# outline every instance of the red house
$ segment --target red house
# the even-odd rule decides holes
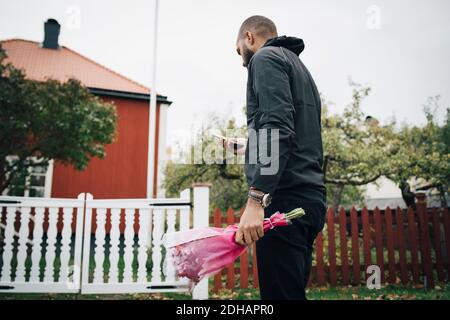
[[[28,181],[29,189],[25,194],[9,194],[42,197],[60,197],[73,198],[82,192],[92,193],[95,198],[146,198],[150,89],[87,58],[69,48],[57,44],[60,26],[56,20],[50,19],[45,24],[45,37],[43,43],[19,39],[15,39],[0,41],[8,56],[8,61],[18,68],[23,69],[29,79],[40,80],[51,78],[65,82],[70,78],[78,79],[95,95],[105,101],[114,103],[118,113],[118,141],[106,146],[106,155],[104,159],[92,158],[86,169],[82,172],[53,160],[45,171],[36,167]],[[166,96],[157,95],[156,128],[153,191],[154,196],[164,191],[159,189],[165,156],[165,135],[167,110],[171,103]],[[8,195],[8,189],[3,193]]]

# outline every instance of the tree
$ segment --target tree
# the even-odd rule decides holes
[[[403,159],[399,155],[400,142],[394,131],[395,122],[391,122],[381,126],[377,120],[364,114],[361,109],[361,104],[364,98],[368,96],[371,88],[350,82],[353,91],[352,101],[345,109],[343,115],[329,114],[328,104],[323,102],[322,125],[322,132],[324,148],[324,163],[323,167],[325,179],[329,191],[329,198],[334,209],[337,210],[342,201],[345,192],[353,193],[354,199],[361,199],[362,194],[357,192],[361,186],[374,182],[382,176],[389,176],[393,170],[400,165]]]
[[[117,124],[117,117],[115,105],[104,103],[89,93],[88,89],[81,85],[79,81],[71,79],[64,83],[55,80],[37,81],[26,79],[25,73],[6,61],[6,52],[0,47],[0,184],[0,193],[16,181],[23,180],[28,174],[30,167],[41,166],[46,167],[50,158],[66,164],[71,164],[78,170],[83,170],[88,164],[91,157],[105,157],[104,145],[113,142]]]
[[[393,121],[381,126],[377,120],[364,114],[361,109],[362,100],[370,94],[370,88],[353,83],[349,83],[353,90],[352,101],[345,109],[342,115],[329,113],[328,104],[323,100],[322,125],[322,133],[324,148],[324,178],[327,188],[328,202],[337,211],[339,205],[347,205],[362,204],[364,200],[364,186],[374,182],[382,176],[391,177],[399,168],[404,166],[407,158],[402,147],[402,141],[395,129],[395,122]],[[179,191],[187,187],[193,182],[213,182],[212,193],[212,203],[224,209],[230,206],[236,208],[244,204],[246,195],[246,184],[241,165],[224,163],[220,164],[168,164],[166,171],[166,187],[171,195],[177,195]],[[227,125],[221,124],[217,121],[210,121],[210,126],[198,134],[207,138],[202,142],[204,148],[217,142],[208,138],[212,127],[225,129],[235,127],[233,120]],[[244,125],[238,130],[245,131]],[[191,145],[191,151],[196,146]]]
[[[235,209],[240,208],[244,205],[247,198],[247,184],[243,170],[243,156],[234,159],[234,164],[227,158],[226,153],[212,134],[215,131],[220,130],[222,135],[241,137],[245,136],[245,127],[238,127],[233,119],[225,121],[213,116],[207,122],[209,125],[202,128],[196,134],[197,139],[189,146],[180,152],[178,161],[172,161],[167,164],[165,170],[165,180],[163,184],[168,196],[177,196],[181,190],[188,188],[193,182],[211,182],[212,186],[210,192],[210,200],[211,210],[217,207],[225,210],[230,207]],[[192,158],[196,151],[194,149],[202,151],[202,159],[201,163],[195,163]],[[217,161],[206,161],[210,158],[209,160],[219,160]]]
[[[405,125],[400,131],[399,135],[402,143],[401,154],[406,160],[403,166],[399,167],[397,171],[391,174],[390,178],[400,184],[405,190],[424,191],[437,191],[442,205],[446,207],[450,184],[450,111],[447,109],[446,117],[443,124],[439,125],[436,114],[439,109],[439,96],[429,98],[427,103],[424,108],[424,112],[426,117],[426,123],[423,127],[415,126],[410,127]]]

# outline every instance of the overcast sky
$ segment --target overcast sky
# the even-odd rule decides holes
[[[272,19],[277,25],[279,33],[303,38],[307,47],[300,57],[310,70],[322,94],[334,103],[331,112],[340,112],[352,98],[347,79],[372,86],[372,95],[362,104],[365,112],[383,121],[395,116],[399,122],[424,123],[423,106],[429,96],[441,95],[441,116],[450,103],[450,0],[387,0],[383,1],[349,0],[270,1],[254,0],[160,0],[157,81],[157,90],[174,102],[169,111],[169,142],[176,141],[194,120],[200,121],[212,111],[224,117],[234,115],[242,123],[245,119],[241,111],[245,101],[246,72],[235,50],[236,33],[242,21],[248,16],[262,14]],[[56,18],[62,26],[59,43],[150,87],[152,66],[153,1],[71,0],[26,0],[4,1],[0,3],[0,39],[18,38],[43,41],[43,22],[49,18]]]

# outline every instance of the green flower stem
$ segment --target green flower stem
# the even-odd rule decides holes
[[[305,212],[303,208],[296,208],[285,214],[288,220],[301,217],[305,215]]]

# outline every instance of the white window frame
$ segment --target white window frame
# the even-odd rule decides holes
[[[43,198],[50,198],[52,189],[53,171],[54,161],[55,160],[51,159],[48,164],[46,172],[41,175],[45,175],[44,191]],[[28,168],[29,174],[25,182],[26,187],[24,191],[24,197],[29,197],[30,192],[30,188],[31,176],[33,174],[32,170],[32,166]],[[15,155],[11,155],[6,157],[7,162],[8,161],[19,157]],[[31,157],[26,158],[28,159],[32,158],[31,159],[37,163],[38,159],[35,155]],[[7,195],[9,191],[9,188],[7,188],[3,191],[2,195]],[[39,198],[41,197],[37,197],[35,198]],[[40,187],[35,187],[38,188]]]

